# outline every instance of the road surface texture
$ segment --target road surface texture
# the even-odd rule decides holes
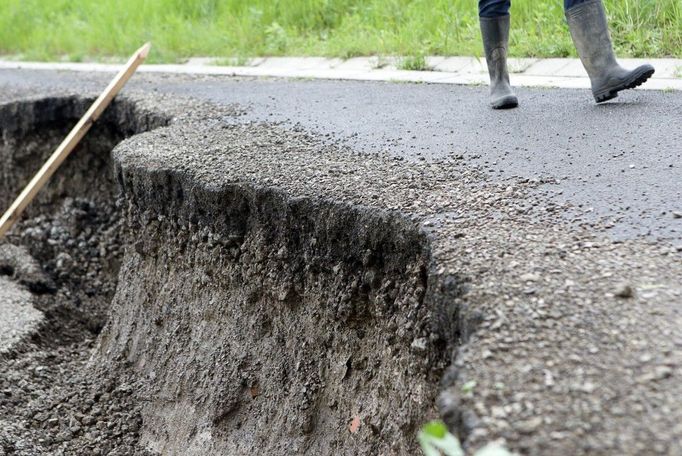
[[[678,454],[682,453],[682,131],[682,93],[626,92],[615,102],[596,107],[585,90],[519,90],[522,108],[502,113],[486,108],[486,88],[380,83],[325,82],[141,75],[10,238],[43,265],[54,284],[37,290],[10,277],[32,295],[47,321],[32,339],[16,347],[1,367],[0,446],[7,453],[63,452],[202,454],[265,452],[272,454],[415,454],[414,434],[423,422],[440,415],[472,450],[498,438],[519,454]],[[101,75],[0,70],[1,200],[5,205],[35,164],[108,79]]]

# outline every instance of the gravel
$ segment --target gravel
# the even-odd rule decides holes
[[[123,367],[106,371],[96,363],[89,365],[96,337],[104,322],[107,305],[116,283],[107,266],[120,255],[112,246],[117,245],[117,239],[111,227],[116,225],[117,210],[100,210],[93,201],[66,198],[62,205],[47,213],[23,220],[10,238],[17,244],[0,244],[0,258],[22,266],[13,268],[13,282],[0,276],[0,298],[7,298],[7,293],[17,293],[30,310],[28,314],[40,316],[39,325],[7,320],[3,312],[3,324],[12,323],[13,328],[22,328],[23,336],[12,341],[12,349],[0,357],[0,446],[7,455],[25,455],[50,454],[61,455],[80,454],[143,455],[148,453],[137,444],[141,422],[140,403],[131,394],[137,386],[134,379]],[[29,249],[39,253],[41,263],[29,255]],[[107,255],[92,254],[103,250]]]
[[[37,331],[44,320],[43,314],[32,306],[32,296],[24,289],[16,285],[0,275],[0,315],[2,315],[2,319],[0,319],[0,355],[4,354],[12,350],[14,346]]]
[[[108,166],[110,148],[120,140],[120,134],[107,128],[110,118],[106,116],[101,124],[55,177],[0,246],[0,296],[2,311],[2,339],[8,336],[4,326],[9,325],[10,341],[0,341],[9,348],[0,353],[0,454],[28,456],[43,454],[67,455],[86,454],[149,455],[139,444],[141,418],[139,398],[132,397],[139,385],[131,371],[124,365],[104,367],[92,358],[96,338],[105,323],[110,301],[115,290],[122,251],[118,235],[121,216]],[[62,100],[60,109],[53,109],[54,99],[39,100],[35,110],[31,102],[0,105],[0,123],[4,129],[0,143],[1,171],[6,178],[0,184],[3,205],[18,191],[21,179],[61,141],[63,119],[80,111],[88,101],[67,97]],[[120,125],[125,126],[126,107],[118,104],[109,115],[119,116]]]
[[[138,445],[139,433],[142,422],[139,400],[132,398],[132,391],[140,386],[128,374],[99,372],[87,364],[92,354],[94,338],[90,337],[79,341],[52,348],[35,347],[14,358],[4,360],[0,365],[0,448],[8,455],[37,455],[42,454],[65,455],[87,454],[96,455],[145,455],[150,454]]]

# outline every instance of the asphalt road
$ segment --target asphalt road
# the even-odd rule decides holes
[[[487,108],[486,88],[404,84],[261,80],[152,75],[138,75],[129,90],[137,90],[135,105],[183,118],[168,128],[133,137],[116,148],[118,164],[132,173],[122,178],[146,182],[154,175],[171,186],[164,172],[182,175],[187,187],[181,192],[227,189],[236,182],[277,189],[293,201],[324,199],[399,213],[426,233],[429,245],[428,294],[416,313],[402,313],[398,328],[417,328],[409,348],[440,340],[452,341],[451,364],[442,377],[437,402],[439,415],[463,436],[470,449],[500,437],[521,454],[681,454],[682,296],[680,254],[667,243],[681,243],[682,220],[672,214],[680,210],[680,134],[678,127],[682,94],[647,92],[624,93],[618,102],[595,107],[587,90],[521,90],[521,109],[498,113]],[[71,93],[92,94],[106,85],[109,75],[15,71],[0,71],[0,100]],[[147,195],[177,195],[164,186],[128,185]],[[613,220],[588,229],[568,224],[596,220],[602,214]],[[644,235],[658,244],[635,238],[619,243],[605,238],[600,230],[628,239]],[[184,102],[180,95],[231,106],[227,108]],[[254,121],[276,122],[283,126],[253,125]],[[348,147],[321,147],[320,140]],[[245,114],[234,117],[236,104]],[[493,181],[480,178],[483,169]],[[527,181],[548,182],[536,187]],[[155,93],[178,95],[158,98]],[[225,123],[245,124],[226,128]]]
[[[239,121],[270,121],[294,125],[365,152],[387,153],[411,160],[463,160],[486,171],[494,180],[519,177],[548,183],[538,188],[552,201],[573,206],[562,215],[579,222],[600,220],[614,238],[629,238],[640,236],[682,244],[682,219],[673,215],[682,209],[682,92],[626,91],[613,102],[595,106],[589,91],[557,89],[519,89],[521,108],[509,111],[493,111],[487,107],[487,88],[405,83],[317,81],[272,79],[256,80],[203,77],[138,75],[132,86],[203,99],[222,104],[240,104],[247,112]],[[109,79],[108,75],[11,70],[2,70],[0,74],[0,84],[18,88],[42,87],[95,89]]]

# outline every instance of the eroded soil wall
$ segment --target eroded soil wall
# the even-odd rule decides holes
[[[58,356],[27,350],[10,369],[21,369],[26,363],[72,363],[74,373],[55,368],[45,375],[26,374],[26,390],[0,402],[0,409],[30,424],[9,430],[42,451],[96,452],[102,449],[144,447],[165,454],[415,454],[417,427],[436,415],[434,403],[445,347],[423,337],[433,314],[428,302],[429,241],[414,223],[398,215],[317,198],[300,198],[253,185],[239,184],[213,188],[203,187],[179,170],[153,171],[111,163],[110,150],[123,138],[170,123],[166,116],[138,109],[133,101],[117,102],[60,171],[9,237],[13,243],[25,246],[54,282],[54,288],[38,298],[50,324],[36,342],[39,349],[56,346]],[[67,132],[91,100],[72,97],[0,105],[0,203],[7,205]],[[42,400],[25,404],[21,397],[41,390]],[[86,368],[84,362],[95,334],[100,338]],[[11,376],[24,376],[23,370],[12,371]],[[44,392],[51,381],[53,393]]]
[[[166,454],[246,454],[253,451],[274,454],[374,454],[378,452],[412,453],[416,429],[433,409],[436,377],[430,370],[434,354],[427,352],[428,341],[415,340],[419,324],[426,324],[424,302],[428,256],[426,239],[414,226],[400,218],[362,208],[305,199],[291,199],[277,192],[240,185],[206,191],[198,189],[178,174],[119,168],[117,172],[131,204],[127,219],[128,246],[111,319],[101,339],[101,355],[110,360],[127,360],[149,379],[149,405],[145,409],[145,440],[155,449]],[[357,433],[350,433],[349,426],[356,417],[361,422]]]

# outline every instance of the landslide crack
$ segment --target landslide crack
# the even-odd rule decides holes
[[[123,368],[108,372],[86,367],[92,354],[94,341],[104,324],[115,288],[122,255],[119,233],[122,215],[115,185],[111,175],[111,149],[128,135],[167,124],[169,119],[139,109],[128,99],[115,102],[36,200],[0,247],[0,270],[33,293],[33,306],[44,313],[46,319],[33,336],[18,345],[0,361],[0,446],[5,454],[146,454],[138,444],[141,419],[139,405],[130,390],[137,380]],[[79,97],[49,98],[0,104],[0,206],[6,207],[59,143],[92,100]]]

